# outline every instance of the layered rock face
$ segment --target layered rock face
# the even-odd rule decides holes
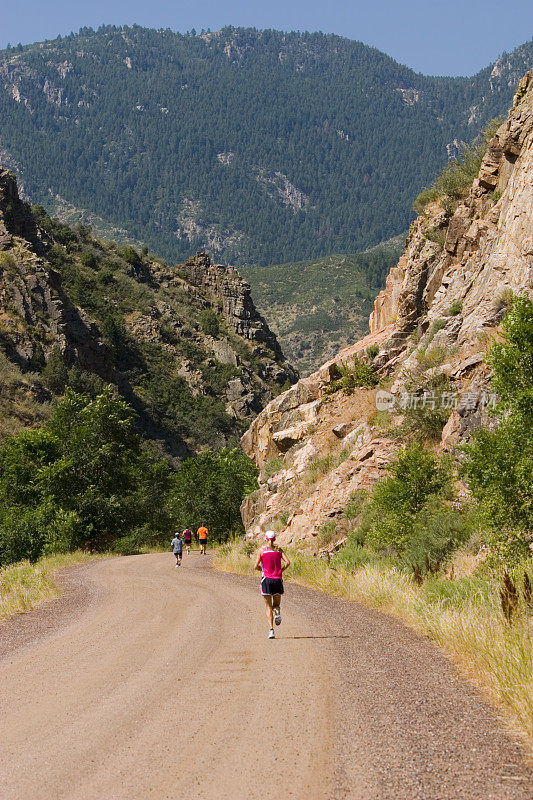
[[[490,142],[479,173],[467,198],[449,220],[443,210],[436,207],[413,223],[403,256],[388,277],[386,287],[378,296],[370,320],[370,331],[377,334],[393,324],[394,332],[383,349],[381,361],[404,353],[403,341],[418,325],[422,333],[434,319],[444,317],[451,303],[462,303],[461,315],[448,322],[448,330],[440,336],[462,347],[472,341],[481,329],[499,323],[505,306],[500,301],[505,292],[516,292],[530,287],[533,267],[533,189],[532,185],[533,157],[533,79],[531,71],[522,81],[509,117]],[[444,248],[438,243],[444,238]]]
[[[450,450],[476,426],[488,420],[486,402],[490,394],[490,372],[484,359],[513,294],[523,291],[533,295],[533,71],[521,81],[508,118],[490,142],[478,175],[468,194],[451,215],[436,201],[411,226],[404,253],[389,275],[384,289],[376,299],[368,337],[345,349],[316,372],[270,403],[254,422],[241,441],[244,448],[262,470],[260,490],[243,504],[243,516],[249,535],[257,535],[272,525],[280,532],[280,542],[308,541],[315,551],[320,548],[320,532],[333,519],[341,536],[343,513],[349,501],[386,471],[387,465],[402,444],[397,438],[380,435],[383,425],[378,412],[410,402],[406,387],[418,379],[420,387],[438,375],[446,379],[449,414],[439,447]],[[354,356],[363,357],[379,374],[387,390],[356,389],[350,396],[330,392],[329,385],[353,362]],[[416,393],[426,402],[441,402],[442,398],[429,398],[423,387]]]
[[[102,341],[96,323],[71,302],[64,290],[61,277],[44,258],[48,238],[38,227],[29,207],[20,200],[14,174],[0,168],[0,308],[1,342],[8,358],[23,369],[31,368],[35,361],[36,349],[41,349],[45,357],[57,346],[68,361],[96,374],[104,380],[111,381],[113,374],[109,350]]]
[[[284,359],[282,351],[276,337],[256,308],[252,299],[250,285],[242,278],[234,267],[229,265],[212,264],[207,253],[199,251],[195,257],[188,259],[185,263],[188,282],[198,287],[214,302],[221,301],[222,310],[233,331],[256,345],[255,353],[258,357],[267,356],[270,364],[264,366],[264,377],[271,378],[281,385],[297,380],[297,373]]]

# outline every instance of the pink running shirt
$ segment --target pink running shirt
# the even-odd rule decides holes
[[[272,550],[267,544],[263,549],[261,555],[263,577],[271,579],[282,579],[282,571],[281,567],[282,561],[281,552],[277,550]]]

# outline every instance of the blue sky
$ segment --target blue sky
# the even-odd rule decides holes
[[[226,25],[282,29],[332,32],[373,45],[414,69],[427,74],[465,75],[472,74],[496,59],[504,51],[510,51],[533,36],[533,0],[514,0],[508,7],[499,0],[150,0],[24,0],[17,2],[0,1],[3,7],[0,18],[0,47],[46,39],[76,31],[83,26],[97,27],[102,24],[137,24],[155,28],[168,27],[177,31],[209,29],[215,30]]]

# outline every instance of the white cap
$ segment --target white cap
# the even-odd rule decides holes
[[[267,539],[272,540],[276,538],[276,534],[274,531],[270,530],[266,532],[265,537]]]

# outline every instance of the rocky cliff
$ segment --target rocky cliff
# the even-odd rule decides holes
[[[261,377],[271,379],[281,386],[289,380],[292,384],[296,379],[297,373],[290,365],[285,362],[281,348],[276,337],[255,307],[251,294],[250,284],[242,279],[234,267],[211,263],[207,253],[198,252],[194,258],[189,259],[186,263],[188,281],[194,286],[199,287],[214,304],[221,303],[221,309],[232,330],[238,335],[253,343],[255,347],[255,354],[267,358],[260,370]]]
[[[307,541],[316,552],[328,537],[335,547],[347,529],[347,507],[387,469],[387,464],[402,444],[400,432],[413,425],[427,425],[436,447],[451,451],[477,425],[488,422],[487,407],[491,401],[490,372],[484,359],[513,294],[523,291],[533,294],[533,73],[529,71],[520,83],[508,118],[489,143],[477,177],[459,204],[442,198],[427,206],[411,227],[403,255],[388,277],[385,289],[377,296],[370,319],[370,335],[341,352],[310,377],[301,380],[264,409],[241,440],[245,450],[262,470],[260,490],[245,501],[242,511],[248,533],[255,536],[272,525],[280,532],[280,542]],[[372,371],[379,386],[365,389],[357,383],[373,384]]]
[[[246,424],[276,393],[296,380],[297,373],[286,363],[277,340],[255,308],[247,284],[232,267],[211,264],[208,254],[199,253],[182,265],[171,266],[132,247],[96,239],[87,226],[68,227],[49,218],[43,209],[32,210],[19,196],[14,174],[0,168],[0,344],[2,383],[0,390],[4,416],[11,417],[11,424],[0,428],[0,434],[41,419],[43,402],[47,403],[70,382],[85,391],[110,381],[137,408],[142,429],[176,455],[183,455],[205,445],[219,446],[238,437]],[[34,399],[17,415],[17,393]]]

